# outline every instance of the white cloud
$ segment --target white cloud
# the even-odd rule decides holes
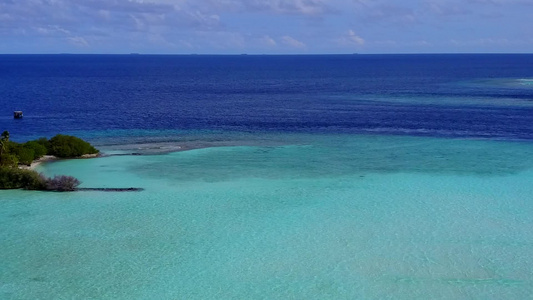
[[[429,47],[433,45],[429,42],[424,40],[418,40],[420,41],[416,41],[415,40],[414,45],[424,47]]]
[[[442,16],[450,16],[470,14],[471,10],[466,7],[464,3],[460,3],[451,1],[443,2],[435,0],[426,2],[426,10],[430,12],[435,15]]]
[[[248,44],[245,36],[237,32],[233,32],[221,31],[217,32],[205,31],[198,31],[193,33],[194,44],[195,48],[202,49],[209,48],[214,49],[218,51],[226,52],[231,50],[238,51],[242,51]]]
[[[513,5],[515,4],[520,5],[524,5],[529,6],[533,5],[533,1],[527,0],[468,0],[468,2],[480,4],[485,5],[485,4],[502,5]]]
[[[179,40],[181,41],[178,41],[179,45],[184,48],[189,49],[193,49],[195,48],[193,44],[188,41],[183,40]]]
[[[515,47],[515,40],[530,40],[531,19],[527,13],[533,4],[533,0],[288,0],[0,0],[0,41],[0,50],[20,48],[18,52],[40,51],[36,44],[66,52],[74,46],[90,47],[93,52],[136,52],[171,53],[194,50],[199,53],[239,53],[254,52],[258,53],[303,52],[315,53],[350,52],[361,49],[370,52],[410,51],[436,49],[439,44],[454,38],[458,41],[470,41],[469,48],[482,52],[495,45],[507,46],[506,51],[530,51],[530,46]],[[384,45],[390,41],[397,41],[392,51]],[[481,39],[488,36],[496,35],[493,39]],[[415,41],[427,41],[428,45],[421,42],[415,45]]]
[[[272,38],[269,36],[268,35],[261,37],[259,40],[260,44],[264,46],[273,47],[277,45],[276,41]]]
[[[71,35],[70,31],[64,29],[58,26],[48,26],[46,27],[37,27],[36,30],[39,34],[44,35]]]
[[[460,40],[454,39],[450,40],[450,43],[457,46],[470,46],[475,45],[473,46],[488,45],[502,45],[515,44],[516,42],[517,41],[511,42],[509,39],[505,38],[494,38],[491,37],[487,38],[482,38],[471,40]]]
[[[304,43],[292,37],[286,35],[282,37],[282,42],[286,45],[295,48],[305,48],[306,46]]]
[[[337,43],[342,46],[362,46],[364,45],[366,41],[352,30],[350,29],[345,35],[337,39]]]
[[[176,48],[177,46],[173,43],[169,41],[163,36],[159,34],[155,33],[156,34],[148,34],[147,38],[150,43],[153,44],[162,46],[166,48]]]
[[[98,9],[98,14],[105,20],[109,20],[111,19],[111,15],[110,11],[106,10],[104,10],[100,9],[99,11]]]
[[[241,12],[250,12],[250,11],[262,13],[287,14],[291,14],[313,16],[324,14],[332,11],[332,8],[328,4],[332,1],[324,0],[197,0],[192,7],[198,7],[207,10]]]
[[[417,9],[421,6],[421,2],[415,5],[410,5],[410,2],[404,2],[396,3],[392,1],[387,1],[379,0],[373,1],[359,0],[354,3],[355,12],[359,17],[367,22],[382,22],[402,24],[412,24],[418,22]],[[416,1],[420,2],[422,0],[416,0]]]
[[[207,10],[193,9],[191,4],[182,8],[179,4],[185,4],[189,2],[177,1],[162,1],[100,0],[43,1],[35,0],[0,1],[0,19],[4,22],[0,23],[0,28],[8,28],[12,30],[23,28],[45,28],[49,26],[59,26],[72,32],[77,33],[89,24],[108,29],[112,28],[113,32],[135,30],[144,31],[154,26],[205,30],[219,26],[220,19],[218,15]]]
[[[89,43],[82,37],[76,36],[72,37],[67,37],[67,40],[72,44],[79,47],[89,47]]]
[[[349,30],[347,39],[357,45],[363,45],[365,44],[365,40],[359,36],[355,34],[356,33],[352,30]]]

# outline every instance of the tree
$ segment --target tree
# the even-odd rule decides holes
[[[9,141],[9,136],[10,136],[8,131],[5,131],[1,134],[0,139],[0,157],[5,153],[3,152],[7,152],[7,145]]]
[[[8,131],[4,131],[0,136],[0,189],[12,189],[21,188],[35,190],[66,191],[75,191],[80,183],[76,178],[69,176],[56,176],[53,178],[47,178],[32,170],[23,170],[18,168],[19,163],[30,165],[32,161],[48,153],[48,146],[52,147],[51,151],[55,151],[56,155],[62,157],[76,157],[84,154],[99,153],[96,149],[88,143],[78,138],[70,136],[58,135],[49,141],[45,138],[41,138],[35,141],[30,141],[23,144],[16,143],[9,140],[10,136]]]
[[[11,142],[8,143],[9,155],[13,155],[17,157],[18,159],[18,163],[24,164],[27,165],[31,165],[31,164],[35,158],[35,151],[31,148],[25,146],[25,144],[21,144],[10,141]]]
[[[18,165],[18,158],[14,155],[9,153],[9,136],[10,136],[8,131],[4,131],[0,136],[0,166],[15,167]]]
[[[49,140],[45,137],[40,137],[40,138],[34,141],[30,141],[32,142],[35,142],[41,145],[46,149],[48,149],[50,148],[50,144]]]
[[[78,157],[87,154],[94,154],[98,153],[98,150],[88,143],[79,138],[72,136],[58,134],[49,140],[50,147],[48,149],[49,154],[54,155],[58,157],[65,158]]]
[[[34,158],[32,159],[38,159],[47,154],[47,148],[42,144],[37,141],[29,141],[23,144],[23,146],[24,148],[31,149],[34,151]]]

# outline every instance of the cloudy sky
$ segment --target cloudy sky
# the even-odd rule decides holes
[[[306,54],[339,53],[453,53],[476,52],[533,53],[533,0],[0,0],[0,53],[138,53],[201,54],[264,54],[299,53]]]

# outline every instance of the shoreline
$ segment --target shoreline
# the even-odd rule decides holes
[[[101,156],[101,154],[100,153],[96,153],[94,154],[86,154],[79,157],[71,158],[61,158],[51,155],[45,155],[42,157],[38,159],[33,161],[30,165],[19,165],[18,167],[21,169],[30,170],[34,170],[43,163],[66,159],[83,159],[96,158]]]
[[[19,168],[22,169],[29,170],[33,170],[40,165],[45,162],[54,161],[59,159],[58,157],[51,155],[44,155],[44,156],[36,160],[32,161],[33,162],[29,165],[19,165]]]

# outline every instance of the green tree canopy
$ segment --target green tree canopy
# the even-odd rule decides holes
[[[48,150],[49,154],[59,157],[64,158],[79,157],[86,154],[95,154],[100,152],[88,143],[79,138],[73,136],[65,135],[58,134],[49,140],[50,147]]]

